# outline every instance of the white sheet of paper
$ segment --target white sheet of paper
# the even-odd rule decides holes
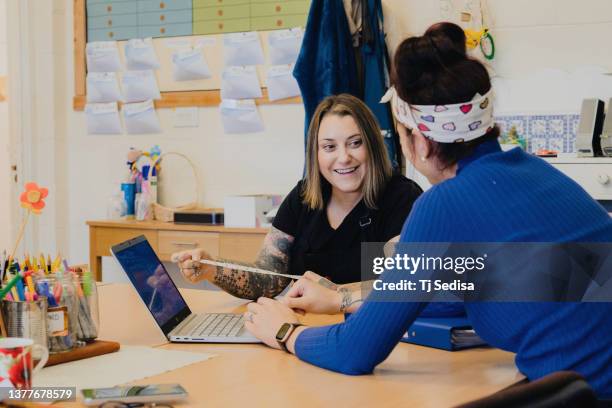
[[[279,30],[273,31],[268,34],[269,52],[271,65],[279,65],[295,63],[299,54],[303,37],[303,30],[299,27],[298,27],[287,30]]]
[[[176,49],[192,48],[191,47],[191,39],[189,38],[182,38],[178,37],[180,38],[167,38],[164,43],[167,48]]]
[[[144,71],[126,71],[122,77],[122,86],[124,101],[128,103],[135,102],[139,102],[151,99],[161,99],[161,97],[154,73],[150,70],[146,70]]]
[[[85,109],[87,124],[88,134],[121,134],[121,125],[119,117],[118,107],[116,102],[111,102],[109,103],[89,103],[85,105]]]
[[[178,50],[172,55],[173,73],[173,79],[176,81],[185,81],[203,79],[212,77],[209,67],[201,50],[199,49],[195,49],[193,50]]]
[[[221,102],[220,111],[223,125],[225,133],[229,134],[242,133],[250,133],[259,132],[264,130],[264,126],[255,104],[254,100],[232,100],[228,99]]]
[[[122,109],[126,130],[128,134],[143,134],[160,133],[161,129],[158,117],[152,100],[138,103],[123,104]]]
[[[215,355],[204,353],[197,353],[140,346],[130,346],[122,345],[119,351],[112,353],[44,368],[34,378],[34,386],[39,387],[60,387],[73,386],[80,390],[86,388],[99,388],[112,387],[145,378],[157,375],[212,358]]]
[[[268,97],[270,101],[272,101],[301,95],[298,84],[292,73],[293,69],[293,65],[277,65],[275,66],[270,66],[267,70],[266,82],[268,90]]]
[[[121,95],[117,79],[117,76],[115,72],[88,72],[86,81],[87,97],[87,102],[94,103],[98,103],[115,102],[121,100]]]
[[[237,33],[224,34],[224,60],[226,66],[240,66],[264,64],[264,57],[259,36],[257,32],[241,32]]]
[[[126,65],[128,70],[141,70],[158,69],[160,65],[159,61],[154,48],[153,43],[151,38],[144,39],[131,39],[126,43],[124,51],[125,51]]]
[[[194,48],[199,49],[197,48],[202,48],[206,46],[213,46],[217,44],[217,39],[214,37],[199,37],[201,38],[196,38],[195,41]]]
[[[119,56],[119,52],[116,41],[101,41],[97,42],[91,42],[86,44],[86,54],[87,72],[114,72],[121,71],[122,68]]]
[[[221,91],[221,99],[245,99],[258,98],[262,96],[261,88],[259,82],[256,70],[254,66],[249,66],[243,67],[234,66],[225,68],[222,74]]]

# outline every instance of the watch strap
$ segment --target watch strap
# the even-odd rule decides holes
[[[283,338],[284,339],[278,339],[278,335],[277,338],[277,342],[282,350],[286,352],[290,352],[289,351],[286,346],[286,343],[293,333],[297,327],[299,327],[303,325],[299,323],[285,323],[291,326],[290,327]]]

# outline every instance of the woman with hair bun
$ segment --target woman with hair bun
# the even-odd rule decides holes
[[[503,153],[497,140],[499,131],[493,120],[494,95],[486,68],[479,62],[466,56],[458,45],[466,40],[458,35],[460,29],[448,23],[431,27],[423,36],[406,39],[399,46],[394,57],[392,79],[394,86],[385,97],[392,102],[404,156],[435,186],[421,195],[404,225],[400,239],[404,243],[508,243],[610,243],[612,239],[612,217],[578,185],[544,161],[517,148]],[[368,374],[386,358],[425,306],[426,302],[379,302],[373,293],[360,304],[359,293],[337,292],[320,286],[307,278],[303,278],[292,287],[282,303],[265,298],[248,306],[253,319],[246,327],[271,347],[285,347],[301,359],[317,366],[348,374]],[[601,399],[612,399],[612,315],[609,303],[465,302],[467,316],[478,334],[492,346],[516,353],[516,365],[531,381],[559,370],[571,370],[582,374]],[[309,310],[315,303],[319,309],[326,305],[329,311],[350,303],[346,310],[354,312],[344,323],[323,327],[297,327],[278,344],[274,334],[286,323],[299,323],[298,317],[291,309]],[[390,270],[382,274],[382,282],[392,282],[405,271]],[[496,269],[482,273],[501,273]]]

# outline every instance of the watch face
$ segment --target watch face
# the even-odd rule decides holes
[[[287,333],[291,327],[291,324],[289,323],[284,323],[279,330],[276,335],[276,340],[278,341],[282,341],[285,337]]]

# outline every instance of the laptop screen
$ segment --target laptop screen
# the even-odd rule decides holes
[[[112,247],[112,252],[120,264],[143,301],[162,330],[166,335],[187,316],[191,313],[186,303],[163,265],[144,236],[140,236]]]

